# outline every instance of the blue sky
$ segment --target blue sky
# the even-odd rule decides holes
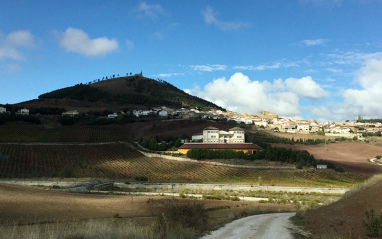
[[[84,0],[80,1],[22,0],[0,0],[3,11],[0,18],[0,104],[17,103],[37,98],[41,94],[57,89],[91,81],[107,76],[143,72],[144,76],[155,79],[160,78],[191,94],[210,100],[229,110],[238,112],[255,113],[265,110],[290,118],[329,120],[354,120],[359,115],[368,118],[382,118],[382,0],[286,0],[210,1],[112,1]]]

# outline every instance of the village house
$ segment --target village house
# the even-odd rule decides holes
[[[298,123],[297,125],[297,129],[298,133],[303,134],[309,134],[310,132],[310,127],[309,123]]]
[[[76,110],[72,111],[67,111],[62,113],[62,116],[68,116],[72,117],[80,115],[78,114],[80,113]]]
[[[19,110],[18,109],[18,113],[17,111],[16,114],[23,115],[29,115],[29,109],[24,108]]]
[[[2,107],[0,107],[0,113],[6,113],[6,108]]]
[[[111,119],[117,118],[118,114],[116,113],[111,113],[113,114],[108,114],[108,118]]]

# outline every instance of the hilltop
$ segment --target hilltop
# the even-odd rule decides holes
[[[37,100],[33,100],[16,104],[25,107],[61,107],[69,110],[90,111],[104,110],[113,111],[125,108],[144,109],[154,107],[159,107],[163,106],[180,108],[181,107],[191,107],[203,109],[213,109],[224,110],[223,108],[215,104],[200,98],[188,94],[169,83],[160,79],[156,80],[142,76],[142,74],[106,79],[96,81],[64,88],[45,93],[39,96]]]

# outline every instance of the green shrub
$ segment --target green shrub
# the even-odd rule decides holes
[[[382,227],[382,212],[379,216],[379,217],[377,216],[374,209],[369,210],[371,211],[367,211],[365,212],[366,216],[366,222],[365,220],[363,221],[362,222],[364,226],[368,232],[368,236],[373,237],[377,237],[379,236],[379,232]]]

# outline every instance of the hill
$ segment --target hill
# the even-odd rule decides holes
[[[367,232],[361,221],[366,220],[365,212],[374,209],[378,216],[382,211],[382,203],[381,199],[382,195],[382,179],[380,176],[379,179],[377,178],[364,188],[360,190],[354,190],[349,192],[340,200],[327,206],[307,211],[303,218],[303,225],[314,235],[321,235],[317,238],[366,238]]]
[[[197,107],[203,109],[217,109],[224,110],[223,108],[203,99],[188,94],[169,83],[162,80],[156,80],[144,77],[139,74],[136,75],[109,79],[86,84],[78,84],[74,86],[56,90],[40,95],[37,100],[26,102],[30,105],[32,103],[40,105],[54,99],[57,104],[59,99],[69,99],[65,101],[61,101],[61,107],[71,108],[74,100],[76,106],[86,105],[89,107],[94,107],[101,106],[105,108],[112,108],[124,106],[124,108],[128,107],[145,108],[158,106],[177,107]]]

